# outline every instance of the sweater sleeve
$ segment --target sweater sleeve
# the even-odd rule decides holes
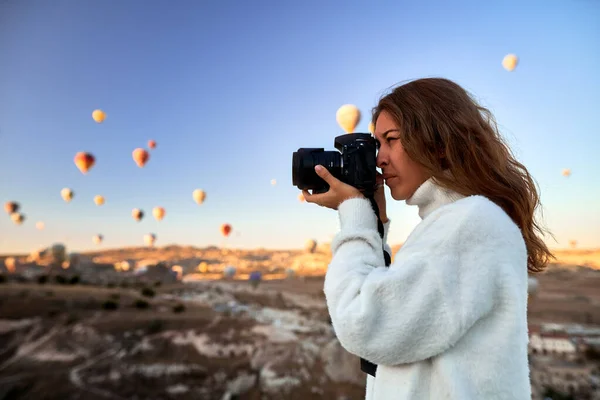
[[[377,231],[376,217],[367,199],[348,199],[339,206],[340,230],[332,242],[332,258],[325,277],[324,290],[328,308],[336,335],[346,350],[376,364],[395,365],[420,361],[441,353],[457,342],[474,323],[493,309],[494,278],[490,275],[492,269],[486,270],[476,263],[486,261],[480,256],[485,253],[476,245],[486,236],[482,233],[474,240],[459,244],[466,239],[460,233],[463,217],[450,213],[439,215],[430,227],[431,233],[425,232],[426,242],[401,248],[391,268],[385,268],[381,249],[382,242]],[[441,238],[428,240],[430,236]]]
[[[383,223],[384,228],[384,232],[383,241],[384,249],[388,252],[390,256],[392,255],[392,251],[390,246],[389,245],[387,240],[391,221],[388,217],[388,221],[384,224]]]

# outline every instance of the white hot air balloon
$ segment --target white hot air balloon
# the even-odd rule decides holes
[[[317,242],[313,239],[308,239],[305,243],[305,249],[310,253],[314,253],[314,250],[315,252],[317,246]]]
[[[147,246],[153,246],[156,240],[156,235],[152,233],[150,233],[144,235],[144,241]]]
[[[172,271],[177,274],[177,279],[180,280],[182,279],[183,275],[183,270],[182,266],[178,265],[175,265],[171,267],[171,269]]]
[[[60,193],[61,195],[61,196],[65,202],[70,202],[72,199],[74,195],[72,189],[68,188],[63,188]]]
[[[223,271],[223,275],[227,278],[233,278],[236,272],[236,268],[233,266],[229,265],[225,267]]]

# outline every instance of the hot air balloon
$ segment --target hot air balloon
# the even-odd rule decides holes
[[[152,140],[149,140],[148,143],[148,147],[151,149],[155,149],[157,144],[156,141]]]
[[[357,107],[351,104],[347,104],[342,106],[337,110],[336,114],[336,118],[337,122],[342,128],[346,133],[353,133],[361,118],[361,114]]]
[[[44,222],[40,221],[39,220],[36,224],[36,228],[39,230],[43,230],[45,227],[45,226]]]
[[[272,186],[275,186],[277,183],[276,179],[272,179],[270,183],[271,183]]]
[[[102,123],[106,118],[106,113],[103,111],[99,109],[97,109],[92,112],[92,116],[95,122],[100,123]]]
[[[570,239],[569,244],[571,248],[576,248],[577,244],[577,241],[575,240],[571,240]]]
[[[223,236],[228,237],[232,229],[231,225],[227,224],[222,224],[220,228],[220,230]]]
[[[259,271],[254,271],[250,273],[249,280],[250,284],[254,287],[252,288],[256,288],[261,281],[262,279],[262,273]]]
[[[61,191],[61,196],[65,202],[70,202],[72,199],[74,195],[73,191],[71,189],[67,188],[63,188]]]
[[[136,208],[132,210],[132,216],[136,221],[140,221],[143,217],[144,216],[144,212],[141,210]]]
[[[83,174],[87,174],[88,171],[94,166],[95,162],[95,158],[92,154],[85,152],[78,152],[74,158],[74,162],[77,167]]]
[[[305,198],[303,194],[301,192],[298,196],[298,200],[301,202],[305,202]]]
[[[223,273],[226,278],[233,278],[236,272],[236,268],[233,266],[229,265],[224,268]]]
[[[156,238],[156,235],[152,233],[150,233],[144,235],[144,241],[147,246],[153,246],[155,242]]]
[[[177,279],[180,280],[182,279],[183,274],[183,270],[182,266],[178,265],[174,265],[176,266],[172,266],[171,270],[177,274]]]
[[[194,201],[198,204],[202,204],[204,201],[206,197],[206,193],[203,190],[199,189],[195,189],[192,194]]]
[[[94,198],[94,203],[99,206],[103,205],[105,203],[105,199],[104,197],[100,195],[96,195]]]
[[[310,253],[314,253],[315,250],[317,246],[317,242],[316,241],[312,239],[308,239],[305,244],[305,249]]]
[[[370,122],[368,128],[370,133],[373,134],[374,134],[375,130],[375,126],[373,122]]]
[[[62,266],[63,264],[67,259],[66,247],[63,244],[57,243],[50,247],[50,252],[52,260],[52,263],[57,266]]]
[[[207,263],[203,261],[203,262],[200,263],[197,268],[199,272],[203,273],[207,273],[209,270],[209,268]]]
[[[4,264],[6,268],[9,273],[14,273],[16,269],[17,264],[17,260],[13,257],[8,257],[4,260]]]
[[[15,213],[11,213],[10,216],[11,219],[15,224],[20,225],[23,223],[25,219],[25,215],[21,213],[17,212],[13,212]]]
[[[511,71],[513,71],[516,67],[518,63],[518,58],[516,55],[512,54],[508,54],[503,58],[502,63],[503,68],[510,72]]]
[[[141,148],[137,148],[132,152],[132,156],[135,162],[140,168],[144,167],[147,162],[149,159],[149,153],[145,150]]]
[[[103,235],[99,234],[98,234],[93,237],[93,242],[96,244],[100,244],[103,240]]]
[[[155,218],[155,219],[159,221],[163,219],[166,213],[164,208],[160,207],[154,207],[152,211],[153,215]]]
[[[563,169],[562,174],[563,176],[568,177],[571,175],[571,170],[569,169]]]
[[[11,201],[4,203],[4,209],[6,213],[10,215],[11,214],[18,212],[20,208],[20,204],[16,202]]]

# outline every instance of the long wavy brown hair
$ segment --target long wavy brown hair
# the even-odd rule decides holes
[[[454,82],[441,78],[426,78],[403,83],[381,99],[373,111],[372,122],[376,122],[378,115],[384,110],[391,115],[401,130],[400,140],[407,154],[424,168],[427,173],[440,185],[464,195],[483,195],[503,209],[521,230],[526,245],[528,256],[527,268],[530,273],[542,272],[554,257],[542,239],[545,230],[536,220],[534,214],[540,203],[539,195],[534,180],[524,165],[517,161],[500,134],[495,119],[490,111],[478,104],[471,94]]]

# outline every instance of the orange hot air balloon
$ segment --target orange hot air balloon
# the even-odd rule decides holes
[[[105,198],[103,196],[99,195],[98,195],[94,197],[94,203],[99,206],[103,205],[105,202]]]
[[[45,226],[44,222],[40,221],[39,220],[36,224],[36,228],[39,230],[43,230],[45,227]]]
[[[11,201],[4,203],[4,209],[6,213],[10,215],[19,211],[20,207],[19,203]]]
[[[93,111],[92,116],[95,122],[100,123],[102,123],[106,118],[106,113],[103,111],[99,109],[97,109]]]
[[[132,216],[136,221],[140,221],[143,217],[144,216],[144,212],[141,210],[136,208],[132,210]]]
[[[148,147],[151,149],[155,149],[157,145],[156,141],[154,140],[149,140],[148,143]]]
[[[154,217],[159,221],[163,219],[166,213],[164,208],[160,207],[155,207],[152,212]]]
[[[74,162],[77,167],[83,174],[87,174],[88,171],[94,166],[95,162],[95,158],[92,154],[85,152],[78,152],[74,158]]]
[[[203,190],[199,189],[195,189],[192,194],[194,201],[198,204],[202,204],[204,201],[206,197],[206,193]]]
[[[336,120],[342,129],[347,133],[353,133],[361,118],[361,114],[359,110],[355,105],[349,104],[345,104],[338,109],[336,113]]]
[[[141,148],[137,148],[132,152],[132,156],[136,164],[141,168],[146,164],[149,159],[149,153],[145,150]]]
[[[563,169],[562,174],[563,176],[568,177],[571,175],[571,170],[569,169]]]
[[[516,55],[512,54],[508,54],[503,58],[502,63],[503,68],[510,72],[514,70],[516,67],[518,63],[518,58]]]
[[[231,225],[227,224],[223,224],[222,226],[221,224],[220,230],[223,236],[228,237],[231,232],[232,228]]]
[[[298,200],[301,202],[305,202],[305,198],[303,194],[304,193],[300,193],[298,196]]]

